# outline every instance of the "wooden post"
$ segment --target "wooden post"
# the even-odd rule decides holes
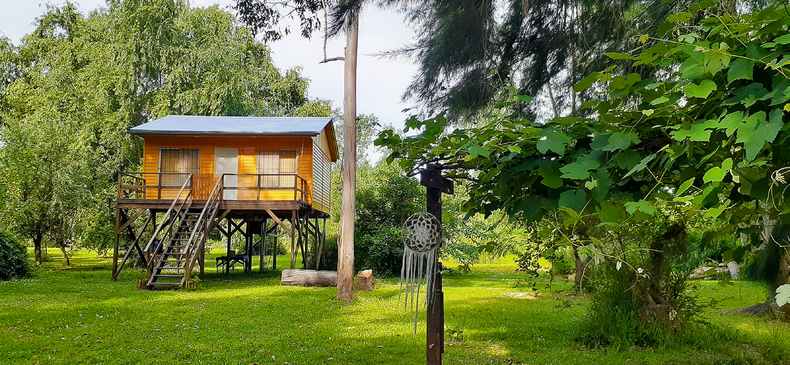
[[[229,276],[230,260],[231,252],[230,254],[231,248],[231,244],[232,230],[230,217],[226,219],[227,225],[226,235],[227,239],[226,256],[228,259],[225,266],[226,266],[225,270],[226,276]]]
[[[263,218],[261,225],[260,241],[259,264],[259,270],[262,274],[264,271],[265,247],[266,247],[267,225],[268,222],[266,218]]]
[[[120,207],[116,211],[116,218],[115,233],[114,242],[113,265],[113,269],[111,277],[113,281],[117,281],[118,273],[119,239],[120,231],[119,233],[120,223]]]
[[[354,18],[347,28],[347,40],[345,52],[344,105],[344,142],[343,163],[342,196],[340,224],[340,241],[338,251],[338,263],[337,298],[350,303],[355,294],[353,282],[354,276],[354,233],[356,174],[356,82],[358,31],[358,17],[353,14]]]
[[[432,365],[442,365],[442,355],[444,352],[444,295],[442,289],[442,263],[438,262],[436,266],[436,271],[430,280],[434,280],[434,294],[428,293],[427,316],[427,331],[426,335],[427,355],[427,364]]]
[[[434,280],[433,293],[427,293],[427,306],[426,359],[428,365],[441,365],[444,351],[444,297],[442,289],[442,263],[437,261],[434,273],[428,273],[428,280]],[[453,182],[442,177],[441,172],[434,166],[429,165],[427,169],[421,171],[421,185],[426,186],[426,206],[427,212],[433,215],[442,223],[442,214],[441,193],[454,194]]]
[[[291,252],[290,269],[295,269],[296,257],[297,253],[296,252],[296,240],[295,242],[297,232],[296,225],[296,220],[297,215],[296,211],[292,211],[291,224]]]
[[[277,252],[279,237],[277,234],[276,236],[273,243],[272,252],[272,270],[276,270],[277,264]],[[275,232],[279,231],[279,227],[277,227],[276,229],[275,227]]]

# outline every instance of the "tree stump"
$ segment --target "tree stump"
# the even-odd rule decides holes
[[[363,270],[358,273],[357,278],[357,286],[358,290],[362,290],[371,291],[375,288],[375,279],[372,270]]]

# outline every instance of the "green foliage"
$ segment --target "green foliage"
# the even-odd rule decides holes
[[[738,14],[711,2],[681,16],[671,16],[658,35],[641,37],[646,44],[633,56],[611,55],[616,59],[629,61],[632,67],[648,67],[660,71],[658,77],[647,78],[612,67],[592,74],[576,87],[599,94],[599,100],[584,103],[594,118],[558,117],[546,123],[533,123],[518,116],[517,109],[521,98],[512,87],[504,89],[496,109],[476,127],[451,129],[444,113],[425,120],[412,119],[406,123],[406,130],[419,133],[406,137],[384,130],[376,143],[391,149],[389,160],[398,159],[402,167],[411,172],[429,162],[441,165],[448,177],[471,181],[468,199],[462,206],[463,211],[489,216],[502,209],[513,219],[537,221],[559,210],[573,211],[576,216],[599,221],[601,228],[644,222],[656,214],[656,202],[666,202],[690,217],[700,212],[709,218],[721,217],[725,222],[720,229],[703,236],[704,241],[752,233],[752,225],[760,215],[779,220],[790,220],[790,211],[783,206],[788,189],[781,189],[790,159],[790,129],[785,128],[790,102],[790,69],[784,60],[790,58],[790,45],[774,41],[785,35],[789,12],[777,5]],[[748,247],[738,252],[741,257]]]
[[[14,236],[9,233],[4,232],[0,232],[0,280],[5,281],[15,278],[19,278],[23,277],[27,274],[28,266],[27,262],[28,258],[26,247],[19,242]]]
[[[527,235],[523,249],[525,251],[519,257],[516,262],[519,269],[533,275],[546,274],[550,275],[565,274],[569,273],[573,268],[573,262],[569,258],[568,246],[563,244],[562,239],[562,235],[558,234],[557,228],[547,221],[542,221],[530,224],[527,230]]]
[[[775,298],[776,300],[776,304],[781,307],[782,306],[786,304],[790,303],[790,284],[786,284],[779,286],[776,291],[777,293]]]
[[[214,7],[192,9],[183,1],[159,0],[109,1],[108,7],[84,16],[73,3],[58,7],[48,6],[46,14],[36,20],[36,29],[16,47],[5,39],[0,40],[0,125],[4,142],[0,148],[1,195],[0,221],[21,236],[32,239],[40,262],[40,249],[44,240],[51,240],[57,245],[74,244],[104,252],[112,245],[114,213],[107,203],[117,194],[117,171],[136,170],[142,150],[141,141],[133,139],[126,133],[129,128],[168,114],[212,115],[329,115],[330,107],[326,101],[310,101],[306,96],[307,82],[296,70],[280,71],[273,65],[268,48],[245,29],[235,25],[233,16]]]
[[[394,164],[379,163],[376,167],[365,169],[359,178],[356,199],[355,266],[356,270],[372,269],[376,275],[388,276],[400,274],[403,255],[402,225],[411,214],[424,209],[424,190],[415,179],[403,176]]]

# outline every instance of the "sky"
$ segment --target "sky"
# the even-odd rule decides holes
[[[416,66],[404,58],[393,59],[376,57],[376,53],[400,48],[412,42],[414,34],[404,23],[401,15],[394,12],[375,9],[363,13],[360,24],[360,36],[358,50],[357,99],[357,114],[373,114],[379,118],[382,124],[401,127],[408,114],[402,112],[403,109],[417,106],[401,102],[401,97],[416,71]],[[330,99],[335,108],[343,108],[343,61],[318,64],[323,58],[323,38],[317,33],[310,41],[301,37],[298,28],[292,28],[292,34],[270,45],[275,65],[283,70],[295,67],[302,68],[301,74],[311,80],[308,92],[311,98]],[[0,33],[17,45],[23,36],[32,32],[34,19],[46,12],[46,4],[62,5],[65,1],[25,0],[0,0]],[[346,37],[341,36],[336,39],[330,40],[327,47],[327,58],[342,56]],[[234,0],[191,0],[190,4],[195,7],[218,6],[225,10]],[[75,1],[84,15],[105,4],[105,0],[81,0]]]

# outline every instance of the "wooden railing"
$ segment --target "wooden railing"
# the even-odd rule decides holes
[[[223,199],[229,200],[227,192],[236,192],[235,200],[289,200],[307,203],[309,194],[309,186],[306,179],[297,174],[224,174]],[[236,186],[229,186],[228,181],[230,179],[237,178]]]
[[[184,194],[190,194],[193,200],[207,200],[221,175],[211,174],[171,173],[143,172],[119,172],[119,178],[118,199],[146,199],[171,200],[177,197],[185,198]],[[287,200],[309,203],[310,188],[306,179],[297,174],[276,174],[222,174],[223,183],[218,192],[218,200],[241,200],[248,201]]]
[[[174,230],[178,227],[181,221],[186,215],[186,213],[192,201],[192,195],[190,189],[183,199],[174,199],[164,217],[164,218],[157,227],[143,251],[146,252],[152,252],[155,256],[158,252],[153,251],[156,247],[154,246],[155,242],[159,242],[159,247],[164,248],[169,242],[173,235]],[[192,186],[192,174],[189,174],[187,179],[183,184],[177,196],[182,197],[188,186]],[[148,261],[148,265],[147,270],[149,274],[149,281],[155,260],[153,255]]]
[[[186,259],[184,283],[188,281],[195,264],[198,258],[201,254],[201,250],[205,250],[205,243],[212,225],[219,212],[219,205],[223,183],[222,174],[216,180],[214,187],[209,195],[202,211],[196,222],[185,248]]]

